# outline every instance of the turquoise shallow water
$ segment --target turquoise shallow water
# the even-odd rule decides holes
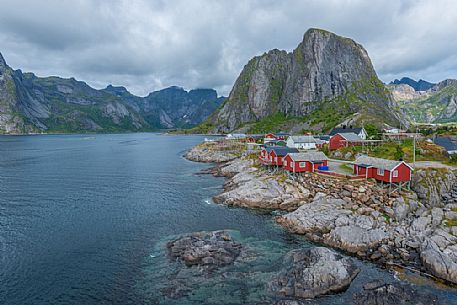
[[[315,246],[300,238],[286,233],[272,222],[271,216],[264,212],[233,208],[211,204],[210,198],[221,191],[224,179],[195,173],[209,166],[188,161],[182,158],[184,151],[204,139],[198,136],[166,136],[145,133],[139,134],[105,135],[0,136],[0,304],[14,305],[39,304],[200,304],[240,304],[265,300],[271,298],[264,291],[265,282],[275,269],[282,254],[293,248]],[[234,229],[239,239],[259,255],[249,264],[235,266],[231,273],[240,273],[239,279],[232,277],[227,280],[217,276],[196,286],[192,280],[187,281],[194,292],[177,299],[164,298],[161,291],[167,284],[176,267],[167,260],[163,246],[166,240],[183,233],[219,229]],[[365,280],[382,277],[388,281],[395,281],[393,274],[356,260],[362,271],[348,291],[342,294],[318,299],[320,304],[344,304]],[[450,289],[438,289],[426,284],[421,289],[430,290],[445,298],[452,304],[457,298],[457,291]],[[183,272],[184,279],[192,274]]]

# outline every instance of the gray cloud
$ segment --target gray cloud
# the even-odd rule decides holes
[[[434,81],[457,76],[457,58],[454,54],[457,44],[457,2],[450,0],[427,1],[417,0],[389,1],[373,0],[283,1],[261,0],[244,1],[178,0],[171,1],[123,0],[106,1],[84,0],[75,1],[63,0],[31,1],[19,0],[3,0],[0,15],[0,51],[12,67],[33,72],[41,76],[56,75],[81,79],[98,88],[104,87],[108,84],[123,85],[136,94],[145,95],[150,92],[173,84],[187,88],[204,87],[216,88],[221,94],[227,94],[243,66],[252,57],[274,48],[292,50],[300,41],[304,32],[311,27],[320,27],[353,39],[365,46],[381,79],[386,81],[403,76],[428,79]]]

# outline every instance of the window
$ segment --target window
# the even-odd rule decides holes
[[[398,177],[398,170],[394,170],[392,174],[394,178]]]
[[[284,166],[288,166],[288,163],[286,159],[284,162]]]
[[[378,168],[377,171],[377,175],[382,176],[384,176],[384,169]]]
[[[301,167],[305,167],[306,166],[306,162],[299,162],[299,166]]]

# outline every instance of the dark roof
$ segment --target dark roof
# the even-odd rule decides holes
[[[319,162],[324,160],[328,160],[327,156],[322,152],[320,151],[308,151],[310,152],[298,153],[291,153],[289,154],[291,158],[295,161],[304,161]]]
[[[294,148],[282,147],[276,146],[272,146],[274,147],[266,147],[266,150],[269,152],[274,150],[275,154],[278,156],[284,156],[288,154],[289,153],[297,153],[299,152],[298,149]]]
[[[278,137],[289,136],[289,134],[287,133],[283,133],[279,132],[281,133],[273,133],[273,135]]]
[[[448,137],[437,137],[433,139],[433,143],[442,147],[446,149],[446,151],[450,151],[457,150],[457,145]]]
[[[352,142],[363,142],[363,139],[361,138],[356,134],[351,132],[352,133],[337,133],[341,136],[347,141]]]
[[[249,135],[247,136],[248,138],[261,139],[265,137],[262,135]]]
[[[328,141],[329,141],[330,137],[329,135],[321,135],[317,136],[315,136],[313,137],[321,140]]]
[[[359,134],[362,130],[364,128],[334,128],[330,131],[329,135],[331,136],[335,135],[339,133],[352,133]]]
[[[267,142],[263,145],[270,146],[284,146],[286,145],[286,141],[282,140],[272,140]],[[278,145],[282,143],[284,145]]]

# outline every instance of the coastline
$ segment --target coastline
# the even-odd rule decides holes
[[[457,284],[457,232],[457,227],[448,226],[448,221],[457,219],[457,200],[447,194],[452,193],[456,180],[455,175],[444,169],[427,171],[419,170],[416,174],[414,191],[388,196],[386,189],[371,180],[353,181],[325,177],[313,173],[293,177],[281,171],[272,174],[256,163],[253,152],[241,152],[237,147],[230,149],[225,146],[222,150],[214,144],[202,143],[189,150],[185,155],[188,160],[217,164],[209,172],[216,176],[223,176],[227,178],[223,192],[212,199],[217,203],[248,208],[258,208],[282,211],[280,216],[274,216],[276,222],[289,232],[304,235],[307,239],[344,252],[350,255],[373,262],[383,267],[402,267],[442,281],[452,286]],[[440,206],[442,196],[449,196],[449,200]]]

